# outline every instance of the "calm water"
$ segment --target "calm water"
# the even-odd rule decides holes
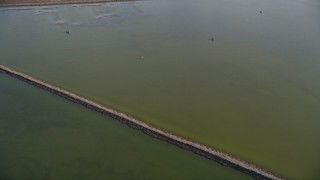
[[[42,90],[37,89],[0,73],[0,179],[88,179],[111,178],[131,178],[135,179],[152,178],[168,178],[181,179],[190,178],[211,179],[215,178],[248,179],[250,178],[232,169],[224,167],[191,153],[153,139],[129,128],[112,119],[106,117],[69,102]]]
[[[0,14],[0,63],[40,78],[117,109],[128,113],[146,122],[193,140],[201,142],[252,162],[286,177],[307,178],[320,177],[318,170],[320,166],[320,39],[320,2],[316,0],[214,0],[154,0],[142,2],[105,4],[96,6],[53,6],[49,9],[33,8],[26,10],[15,10],[1,9]],[[70,31],[70,35],[65,34],[66,29]],[[214,41],[209,40],[214,36]]]

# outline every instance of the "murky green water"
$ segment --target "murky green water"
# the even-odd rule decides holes
[[[252,0],[237,1],[233,0],[183,0],[155,0],[130,3],[116,3],[97,6],[76,6],[68,5],[44,10],[39,7],[28,10],[10,11],[4,9],[0,10],[0,63],[40,78],[117,109],[128,113],[146,122],[193,140],[201,142],[252,162],[286,177],[305,178],[319,177],[320,157],[320,70],[320,3],[315,0],[284,0],[280,1]],[[65,34],[66,29],[70,31],[70,35]],[[209,40],[214,36],[214,41]]]
[[[125,178],[142,179],[147,178],[164,179],[189,179],[211,179],[215,178],[248,179],[250,178],[232,169],[221,166],[213,162],[165,143],[160,142],[137,131],[133,130],[114,120],[71,103],[61,98],[21,82],[0,73],[0,179],[90,179],[113,178],[120,179]]]

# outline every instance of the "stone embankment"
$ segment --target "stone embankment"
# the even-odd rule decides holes
[[[247,162],[232,156],[228,154],[214,149],[189,140],[182,138],[170,133],[152,126],[121,112],[115,110],[97,103],[85,98],[63,89],[53,85],[44,82],[30,76],[14,70],[0,64],[0,73],[4,73],[9,75],[13,77],[45,90],[69,100],[73,102],[81,105],[91,110],[101,113],[105,115],[113,118],[127,125],[132,128],[139,130],[144,133],[150,136],[166,142],[177,146],[183,149],[187,150],[204,157],[217,162],[222,165],[230,167],[249,175],[257,179],[283,179],[276,175],[271,172],[258,167],[253,164]]]

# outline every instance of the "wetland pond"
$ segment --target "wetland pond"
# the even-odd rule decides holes
[[[288,178],[319,178],[320,156],[320,2],[316,0],[197,0],[152,0],[126,3],[111,3],[87,5],[65,5],[41,7],[7,8],[0,8],[0,63],[108,106],[131,115],[147,123],[191,140],[216,148]]]

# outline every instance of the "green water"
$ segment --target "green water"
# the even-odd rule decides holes
[[[114,108],[130,114],[146,122],[174,133],[219,149],[259,165],[283,176],[291,178],[319,178],[320,158],[320,36],[320,5],[318,0],[245,0],[241,1],[231,0],[155,0],[130,3],[116,3],[97,6],[60,6],[44,11],[38,7],[27,10],[13,10],[1,9],[0,14],[0,63],[62,87]],[[70,30],[71,35],[66,35],[65,30]],[[213,36],[214,42],[210,41]]]
[[[224,167],[191,153],[154,139],[127,127],[117,121],[88,110],[49,93],[30,86],[8,76],[0,74],[0,179],[96,179],[107,178],[160,179],[167,178],[182,179],[249,179],[244,175],[229,168]]]

